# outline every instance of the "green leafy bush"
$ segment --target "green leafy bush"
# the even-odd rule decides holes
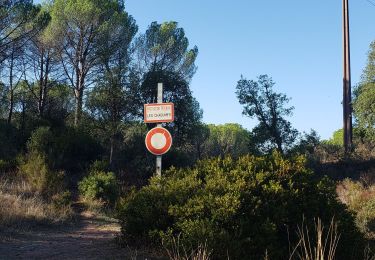
[[[90,165],[89,170],[89,172],[95,172],[104,171],[108,171],[109,169],[109,162],[105,160],[96,160]]]
[[[33,131],[30,138],[27,143],[28,152],[29,151],[38,152],[36,153],[43,154],[47,155],[52,152],[50,150],[52,149],[54,141],[54,137],[49,127],[43,126],[42,126]]]
[[[70,172],[80,172],[84,169],[93,161],[99,158],[102,152],[102,148],[99,144],[98,141],[91,137],[85,130],[77,128],[67,128],[56,132],[56,143],[54,147],[53,155],[54,161],[54,167],[62,168]]]
[[[78,129],[68,128],[52,129],[49,127],[40,127],[33,131],[27,145],[28,153],[35,152],[44,156],[47,164],[52,169],[64,169],[66,172],[73,173],[79,172],[86,168],[89,163],[97,158],[101,154],[101,149],[98,143],[86,133]]]
[[[62,191],[65,187],[65,181],[64,183],[65,173],[62,171],[54,171],[49,168],[44,156],[36,152],[32,152],[27,155],[23,163],[21,164],[19,169],[21,173],[35,190],[39,192],[48,197],[50,197],[55,194]]]
[[[79,190],[81,195],[87,199],[96,200],[94,199],[99,199],[112,203],[116,200],[118,193],[118,186],[116,178],[114,172],[109,172],[97,171],[92,173],[88,176],[83,178],[83,180],[79,182]]]
[[[46,165],[45,158],[41,155],[37,153],[32,153],[20,167],[20,170],[24,175],[33,188],[39,191],[42,191],[47,188],[47,177],[49,173],[48,166]]]
[[[235,160],[230,158],[205,160],[198,163],[193,169],[169,169],[161,179],[153,178],[148,186],[130,194],[120,206],[119,216],[122,222],[123,238],[130,242],[138,240],[158,243],[171,241],[178,235],[185,247],[195,248],[201,244],[207,244],[216,258],[226,258],[227,254],[233,259],[263,259],[265,251],[271,259],[287,259],[289,255],[289,247],[297,242],[296,230],[303,218],[307,225],[313,225],[315,219],[320,217],[327,226],[335,215],[341,237],[337,252],[338,259],[344,259],[339,256],[351,256],[355,259],[359,259],[357,253],[361,251],[362,237],[355,227],[353,218],[343,205],[337,201],[333,183],[325,178],[318,180],[305,166],[305,159],[299,156],[289,160],[276,153],[266,157],[245,156]]]

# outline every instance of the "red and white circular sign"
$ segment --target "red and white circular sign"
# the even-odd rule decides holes
[[[155,127],[148,132],[145,139],[146,148],[153,154],[156,155],[161,155],[167,152],[170,148],[172,144],[172,137],[168,130],[162,127]]]

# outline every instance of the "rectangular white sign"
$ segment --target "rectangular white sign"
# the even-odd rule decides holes
[[[173,122],[174,120],[174,104],[172,103],[155,103],[153,104],[145,104],[144,107],[144,122],[147,123],[156,123],[169,122]]]

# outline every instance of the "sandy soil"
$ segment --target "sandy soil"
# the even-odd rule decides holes
[[[115,220],[106,218],[101,218],[87,212],[81,212],[78,216],[77,221],[73,224],[57,227],[41,227],[36,230],[25,232],[8,231],[0,233],[0,259],[152,259],[141,255],[136,252],[127,248],[119,248],[115,241],[115,237],[120,233],[120,226]]]

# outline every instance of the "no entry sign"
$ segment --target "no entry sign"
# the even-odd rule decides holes
[[[162,127],[155,127],[148,132],[145,139],[146,147],[152,154],[157,155],[161,155],[167,152],[170,148],[172,144],[172,137],[168,130]]]

